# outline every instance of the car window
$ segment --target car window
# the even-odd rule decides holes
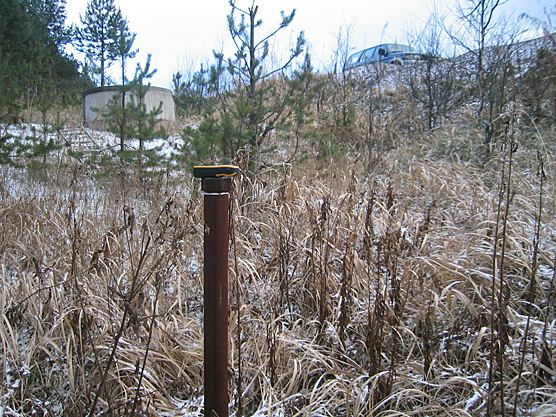
[[[348,60],[347,65],[352,65],[356,64],[359,60],[360,56],[361,56],[362,52],[360,52],[353,54]]]
[[[390,47],[390,51],[394,53],[400,52],[405,53],[409,53],[413,52],[412,48],[408,46],[405,45],[393,44]]]
[[[376,56],[375,58],[376,48],[371,48],[364,51],[363,50],[363,54],[362,61],[366,63],[371,63],[377,60]]]

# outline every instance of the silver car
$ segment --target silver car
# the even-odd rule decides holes
[[[391,63],[401,65],[403,65],[409,62],[420,61],[425,60],[425,55],[420,53],[409,46],[392,43],[382,44],[358,52],[350,56],[345,65],[345,70],[347,70],[363,66],[380,63]]]

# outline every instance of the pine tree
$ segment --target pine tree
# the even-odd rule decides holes
[[[118,16],[115,18],[118,22],[115,33],[114,56],[120,61],[121,69],[121,85],[125,85],[128,81],[126,75],[126,61],[135,57],[139,49],[133,49],[133,45],[136,37],[136,33],[132,32],[129,28],[127,19],[122,17],[121,10],[118,10]]]
[[[129,116],[129,110],[126,105],[127,98],[134,84],[130,83],[126,75],[126,61],[130,58],[134,58],[138,51],[137,49],[132,49],[136,34],[130,31],[127,19],[123,18],[118,18],[119,23],[116,29],[116,37],[115,52],[121,66],[121,83],[118,88],[118,93],[114,95],[112,102],[108,105],[108,110],[105,116],[109,121],[110,125],[110,130],[119,135],[120,139],[120,153],[124,151],[126,139],[126,133]],[[122,11],[117,11],[120,16]]]
[[[276,94],[275,87],[272,83],[261,83],[276,74],[281,73],[291,65],[293,61],[303,53],[305,42],[303,31],[299,35],[295,46],[284,63],[273,68],[266,62],[269,55],[269,41],[280,31],[288,27],[295,17],[295,9],[288,15],[281,11],[282,20],[278,27],[265,36],[259,37],[258,30],[264,22],[257,18],[258,6],[254,3],[246,11],[238,7],[235,0],[229,0],[232,11],[228,18],[228,28],[233,41],[237,48],[235,56],[229,60],[229,70],[237,83],[238,99],[238,106],[235,116],[239,124],[245,127],[242,130],[249,144],[254,149],[256,156],[267,135],[276,128],[276,124],[285,110],[287,102],[286,98]],[[239,22],[236,18],[237,12],[240,16]]]
[[[0,118],[10,112],[17,111],[17,100],[22,93],[31,94],[28,98],[35,99],[36,92],[41,91],[46,84],[50,87],[54,84],[57,89],[65,89],[79,78],[77,63],[73,58],[64,54],[63,47],[69,40],[68,36],[69,32],[65,25],[65,0],[0,0]]]
[[[100,87],[106,86],[106,71],[118,57],[118,31],[123,19],[121,12],[115,5],[114,0],[92,0],[88,3],[85,15],[80,17],[82,27],[75,30],[74,45],[78,51],[85,54],[87,63],[93,71],[97,73],[100,78]]]
[[[0,0],[0,38],[0,121],[6,116],[10,114],[15,106],[15,100],[19,94],[20,86],[19,79],[16,75],[15,68],[16,62],[19,62],[20,68],[20,73],[25,74],[30,65],[30,60],[26,52],[30,49],[33,42],[31,35],[29,20],[21,3],[16,0]]]
[[[69,40],[69,31],[65,26],[65,0],[0,0],[0,123],[11,123],[19,119],[22,103],[21,96],[25,94],[25,100],[39,107],[46,101],[63,104],[67,97],[75,96],[73,88],[80,86],[83,79],[79,75],[77,62],[63,52],[63,47]],[[37,156],[37,152],[44,154],[52,150],[52,145],[39,144],[33,152],[29,151],[29,144],[10,134],[8,129],[1,129],[0,134],[0,164],[13,163],[18,156]]]
[[[25,0],[24,3],[28,12],[34,21],[34,27],[39,29],[43,38],[41,41],[44,45],[54,50],[59,50],[71,40],[71,30],[65,26],[66,14],[66,0]]]
[[[291,89],[283,90],[280,77],[303,52],[305,43],[303,32],[299,34],[296,43],[282,64],[274,65],[269,62],[270,42],[278,33],[289,26],[295,15],[295,9],[288,15],[281,13],[282,20],[277,27],[265,36],[259,36],[263,21],[257,18],[258,6],[253,2],[252,6],[245,10],[238,7],[235,0],[230,0],[231,13],[228,17],[228,28],[233,41],[237,49],[233,57],[226,61],[221,53],[214,53],[216,61],[207,74],[207,80],[204,103],[209,104],[204,110],[203,121],[197,129],[187,128],[181,133],[185,143],[182,153],[185,158],[195,159],[200,162],[209,158],[215,163],[219,156],[224,156],[227,161],[233,158],[239,149],[249,147],[257,160],[261,155],[261,149],[270,132],[275,131],[287,115],[292,115],[293,97],[298,98],[302,95],[293,94]],[[180,79],[175,79],[175,88],[179,86],[184,105],[189,97],[184,93],[191,92],[191,85],[180,84]],[[303,83],[292,83],[288,86],[300,85]]]
[[[132,85],[131,93],[132,101],[128,104],[130,117],[132,122],[129,126],[128,133],[129,136],[135,138],[139,141],[139,150],[144,152],[146,143],[158,138],[168,136],[163,128],[158,126],[158,118],[162,113],[162,101],[157,107],[150,109],[147,108],[146,99],[146,95],[150,87],[150,83],[146,82],[156,73],[156,69],[151,71],[150,66],[151,56],[149,53],[145,66],[137,65],[136,73]]]

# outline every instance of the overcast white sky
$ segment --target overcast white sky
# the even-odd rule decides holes
[[[406,44],[406,31],[412,27],[422,27],[430,15],[433,0],[258,0],[259,16],[264,22],[260,34],[268,34],[280,20],[280,11],[291,12],[295,7],[296,15],[291,25],[284,31],[280,45],[294,43],[300,31],[304,31],[312,54],[313,65],[317,68],[326,68],[330,64],[340,28],[351,27],[350,44],[354,51],[380,43],[395,41]],[[224,50],[227,57],[233,53],[232,44],[227,31],[227,16],[231,10],[228,0],[116,0],[116,4],[127,18],[131,30],[137,33],[135,47],[139,49],[138,60],[144,64],[148,53],[152,54],[151,68],[157,68],[157,73],[151,80],[152,85],[170,88],[173,74],[180,70],[198,69],[200,63],[212,63],[212,50]],[[555,0],[507,0],[504,8],[505,14],[517,16],[521,13],[542,17],[544,7],[555,8]],[[79,24],[79,16],[85,14],[88,0],[67,0],[67,22]],[[236,5],[245,9],[252,5],[253,0],[237,0]],[[448,9],[454,0],[438,0]],[[136,63],[129,64],[131,78]]]

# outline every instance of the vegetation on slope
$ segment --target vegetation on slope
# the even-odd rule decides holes
[[[514,135],[498,145],[483,167],[445,151],[447,141],[461,149],[473,131],[441,131],[405,145],[401,143],[384,155],[381,171],[368,176],[357,153],[323,160],[311,159],[266,170],[254,179],[246,175],[236,180],[232,207],[230,299],[230,406],[235,415],[466,415],[502,414],[551,415],[556,409],[554,353],[554,190],[551,134],[514,128]],[[110,179],[91,180],[87,166],[74,163],[55,177],[33,177],[32,172],[4,167],[1,193],[2,255],[2,408],[13,416],[40,413],[82,415],[98,397],[96,411],[113,415],[199,415],[202,401],[202,197],[197,183],[185,172],[176,177],[139,178],[129,166]]]

